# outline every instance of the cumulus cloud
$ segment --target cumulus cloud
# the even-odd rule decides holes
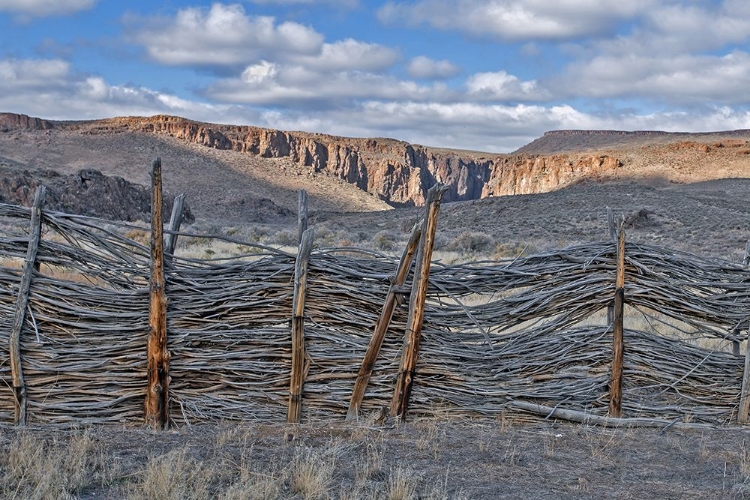
[[[356,7],[360,4],[359,0],[247,0],[255,4],[268,5],[328,5],[341,7],[351,9]]]
[[[126,20],[131,32],[131,39],[144,47],[150,58],[162,64],[196,66],[230,66],[243,65],[262,58],[281,57],[288,55],[310,55],[319,53],[323,44],[323,36],[311,28],[295,22],[285,22],[278,24],[273,17],[248,15],[240,4],[228,5],[215,3],[209,9],[194,7],[179,10],[173,19],[158,19],[144,20],[131,18]]]
[[[417,56],[411,60],[407,66],[407,72],[412,78],[429,80],[450,78],[460,73],[460,68],[447,60],[441,60],[437,61],[423,56]]]
[[[385,69],[393,65],[400,58],[399,51],[377,44],[366,43],[349,38],[338,42],[323,44],[320,53],[312,55],[289,55],[288,60],[315,71],[340,71],[353,70],[376,71]]]
[[[22,16],[39,17],[68,14],[92,8],[97,2],[97,0],[0,0],[0,12],[4,11],[14,13]]]
[[[572,39],[584,36],[612,33],[618,21],[630,19],[641,15],[658,2],[654,0],[630,0],[626,2],[619,0],[560,0],[553,2],[542,0],[420,0],[411,2],[398,2],[390,1],[377,11],[381,22],[390,23],[426,24],[441,30],[462,32],[472,36],[487,36],[509,40],[547,39],[552,40]]]
[[[486,100],[513,101],[541,100],[549,98],[548,93],[538,87],[537,82],[533,80],[529,81],[521,81],[518,77],[511,75],[504,71],[496,72],[485,72],[472,75],[466,80],[466,86],[470,97]]]

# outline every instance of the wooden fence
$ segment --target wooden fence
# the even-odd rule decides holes
[[[214,237],[236,244],[242,255],[232,259],[188,259],[173,255],[175,238],[210,237],[179,232],[178,220],[171,220],[163,253],[160,216],[155,218],[150,248],[124,236],[137,228],[124,224],[43,210],[41,199],[32,209],[0,203],[0,218],[6,222],[0,242],[0,345],[7,346],[0,354],[0,421],[70,425],[104,423],[190,424],[222,420],[295,421],[356,418],[389,409],[394,416],[415,415],[491,416],[520,411],[607,423],[606,416],[715,424],[747,421],[746,339],[750,310],[750,273],[744,265],[694,256],[661,247],[626,242],[622,230],[609,241],[586,244],[507,261],[444,265],[429,258],[441,194],[435,189],[425,225],[417,226],[402,260],[359,249],[314,248],[314,228],[300,231],[300,252],[292,253],[226,237]],[[155,165],[155,215],[158,209]]]

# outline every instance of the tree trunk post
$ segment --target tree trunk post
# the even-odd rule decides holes
[[[152,164],[151,256],[150,301],[148,345],[147,361],[148,383],[145,405],[145,421],[151,428],[166,428],[169,424],[169,353],[167,349],[167,332],[166,317],[167,307],[164,272],[164,246],[162,212],[162,188],[161,161],[158,157]]]
[[[428,190],[427,209],[423,233],[419,244],[409,305],[409,312],[401,360],[395,388],[391,404],[390,415],[402,419],[406,416],[415,371],[421,338],[430,267],[440,206],[442,197],[447,188],[441,184],[437,184]]]
[[[39,269],[36,260],[41,234],[42,208],[45,202],[46,186],[40,185],[37,189],[31,210],[29,240],[16,302],[13,326],[9,340],[9,350],[15,409],[14,414],[14,421],[16,425],[25,426],[27,421],[27,394],[23,375],[20,345],[20,337],[25,319],[25,314],[27,309],[31,282],[34,271]]]
[[[305,350],[304,327],[304,310],[307,286],[307,270],[314,237],[314,228],[304,230],[295,265],[293,308],[293,315],[291,329],[292,357],[290,383],[290,392],[287,417],[287,423],[299,423],[301,412],[301,402],[305,373],[304,366],[306,354]]]
[[[623,371],[624,343],[623,337],[624,331],[624,317],[625,283],[624,279],[625,263],[625,234],[622,221],[618,228],[617,254],[616,287],[614,305],[613,340],[613,356],[610,389],[610,395],[609,416],[619,418],[622,412],[622,393]]]
[[[300,245],[302,241],[303,234],[308,228],[308,193],[304,190],[299,190],[298,195],[298,245]]]
[[[616,244],[618,239],[618,234],[614,214],[611,208],[607,206],[607,215],[608,229],[610,241]],[[614,301],[608,305],[607,310],[607,325],[611,326],[613,324],[614,316]]]
[[[422,223],[418,223],[413,227],[410,238],[400,260],[396,273],[389,288],[380,316],[376,323],[374,331],[361,365],[354,387],[346,419],[349,421],[358,419],[359,410],[376,361],[395,309],[397,291],[403,286],[415,255],[422,233]]]

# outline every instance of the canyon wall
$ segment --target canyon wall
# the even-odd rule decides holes
[[[391,139],[361,139],[300,132],[287,132],[255,127],[208,124],[165,115],[146,118],[130,117],[84,122],[51,122],[30,118],[4,118],[0,114],[0,127],[15,125],[22,128],[49,128],[53,123],[56,129],[76,130],[86,134],[141,132],[167,135],[179,140],[212,148],[235,151],[272,158],[287,157],[292,161],[326,175],[334,176],[376,195],[393,206],[424,205],[427,190],[438,181],[449,186],[443,200],[447,202],[478,199],[483,197],[513,194],[528,194],[553,190],[582,178],[606,174],[622,165],[615,157],[596,155],[574,157],[567,155],[540,156],[519,154],[515,155],[486,154],[445,150],[414,145]]]

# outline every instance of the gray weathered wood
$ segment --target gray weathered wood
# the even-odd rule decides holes
[[[418,223],[413,227],[410,238],[403,253],[396,272],[388,291],[383,308],[379,317],[358,374],[353,391],[346,419],[351,420],[356,419],[370,378],[395,308],[397,293],[404,284],[422,234],[422,224]]]
[[[287,419],[287,423],[296,423],[300,422],[302,395],[305,373],[304,365],[305,361],[304,316],[305,301],[307,288],[307,270],[314,237],[314,228],[309,228],[303,233],[295,265],[294,291],[293,302],[293,313],[291,333],[292,347],[292,361],[290,381],[290,392]]]
[[[304,190],[300,190],[298,193],[298,244],[301,244],[303,234],[308,228],[308,193]]]
[[[46,191],[45,186],[40,185],[37,189],[31,211],[29,242],[23,268],[22,275],[15,307],[14,320],[9,340],[9,350],[15,409],[14,419],[16,424],[25,426],[27,418],[27,396],[22,367],[22,361],[20,347],[20,335],[23,328],[28,302],[31,282],[34,271],[38,269],[36,260],[41,234],[41,224],[42,208],[44,204]]]
[[[176,248],[178,233],[180,229],[183,218],[185,194],[183,193],[175,197],[168,229],[168,233],[165,238],[164,251],[166,255],[173,255]]]

